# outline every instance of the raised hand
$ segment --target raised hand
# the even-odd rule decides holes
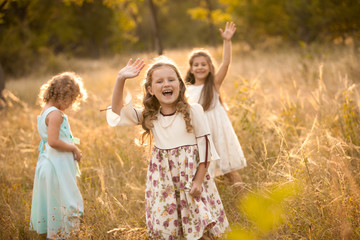
[[[219,29],[221,36],[223,39],[224,40],[231,40],[236,30],[236,27],[234,22],[226,22],[225,30]]]
[[[143,60],[140,60],[139,58],[133,63],[132,64],[132,59],[130,59],[126,66],[119,71],[118,75],[118,79],[121,78],[125,79],[129,78],[133,78],[139,75],[139,74],[145,65]]]

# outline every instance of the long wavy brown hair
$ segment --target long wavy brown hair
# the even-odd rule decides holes
[[[82,78],[73,72],[64,72],[54,76],[46,83],[41,86],[39,95],[38,95],[40,103],[42,107],[51,100],[57,103],[66,104],[71,104],[73,109],[77,110],[81,102],[86,100],[87,96],[87,92],[84,88]]]
[[[191,124],[190,111],[190,106],[185,95],[186,87],[184,82],[181,76],[180,72],[176,66],[171,60],[164,57],[161,57],[156,60],[149,68],[146,73],[146,77],[144,81],[144,92],[143,101],[144,109],[142,113],[143,118],[142,125],[144,131],[142,134],[141,141],[142,145],[150,134],[150,131],[153,127],[153,121],[157,119],[157,115],[159,111],[160,107],[160,103],[156,97],[150,94],[148,88],[152,83],[152,75],[155,70],[161,67],[165,66],[173,69],[177,76],[180,83],[180,90],[178,99],[176,101],[176,111],[182,113],[186,124],[186,128],[187,132],[192,132],[193,128]]]
[[[185,81],[187,84],[191,84],[191,85],[195,84],[195,78],[191,70],[195,58],[200,56],[205,57],[210,69],[209,73],[205,81],[204,86],[201,93],[199,102],[202,106],[204,110],[205,111],[209,110],[210,107],[212,103],[214,97],[215,87],[214,83],[215,75],[215,68],[210,54],[207,50],[199,49],[201,50],[196,50],[191,53],[189,59],[189,63],[190,67],[186,74]],[[220,101],[222,103],[221,98]]]

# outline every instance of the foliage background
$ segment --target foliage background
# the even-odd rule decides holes
[[[342,42],[351,41],[356,51],[359,47],[360,31],[360,0],[284,0],[278,1],[266,0],[262,1],[250,0],[185,0],[179,1],[171,0],[21,0],[0,0],[0,62],[3,66],[5,73],[10,76],[21,76],[37,68],[43,68],[57,72],[55,56],[62,53],[66,58],[77,57],[96,58],[129,52],[160,51],[157,40],[162,43],[161,48],[166,50],[183,47],[195,47],[208,45],[215,46],[221,42],[217,29],[224,26],[225,22],[231,20],[235,22],[238,29],[233,42],[246,42],[253,50],[266,43],[271,39],[280,45],[287,44],[293,45],[330,42],[338,41]],[[151,11],[149,3],[153,3],[155,10]],[[157,25],[150,24],[155,17]],[[155,27],[158,35],[154,35]]]

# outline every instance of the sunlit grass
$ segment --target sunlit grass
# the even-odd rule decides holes
[[[348,48],[288,50],[274,51],[244,51],[240,46],[234,46],[233,59],[229,74],[223,85],[222,94],[229,108],[229,114],[248,162],[248,167],[239,171],[243,181],[244,191],[231,187],[225,178],[221,177],[216,180],[228,218],[234,229],[245,230],[234,234],[244,234],[250,239],[360,239],[360,162],[360,125],[358,84],[360,80],[359,59]],[[79,184],[85,202],[85,212],[80,237],[84,239],[146,239],[144,205],[144,187],[149,149],[136,145],[134,139],[139,137],[140,128],[111,128],[105,122],[105,112],[98,111],[110,105],[113,85],[118,71],[132,56],[118,56],[112,59],[72,61],[71,67],[66,63],[60,71],[70,70],[78,72],[82,76],[89,95],[88,101],[81,105],[79,112],[67,111],[73,134],[81,139],[81,148],[84,155],[80,168],[82,172]],[[8,106],[0,112],[1,125],[0,132],[0,184],[1,188],[0,203],[0,234],[3,239],[33,239],[37,235],[28,230],[33,179],[38,154],[37,149],[40,140],[37,132],[36,117],[40,110],[36,102],[39,86],[52,75],[48,73],[7,82]],[[289,198],[283,197],[272,203],[279,207],[279,222],[265,223],[266,229],[260,231],[254,208],[256,201],[246,204],[254,195],[264,206],[264,220],[272,216],[265,211],[272,192],[293,181],[301,190]],[[187,68],[187,54],[191,49],[165,51],[167,56],[175,60],[184,74]],[[141,92],[142,75],[137,78],[128,80],[127,89],[133,93],[134,101],[140,103],[136,96]],[[221,60],[221,48],[211,50],[218,64]],[[139,55],[148,63],[154,54]],[[20,100],[12,97],[11,92]]]

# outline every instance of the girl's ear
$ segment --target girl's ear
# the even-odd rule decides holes
[[[152,91],[152,90],[151,86],[148,86],[147,89],[151,95],[154,95]]]

